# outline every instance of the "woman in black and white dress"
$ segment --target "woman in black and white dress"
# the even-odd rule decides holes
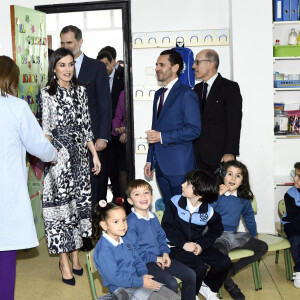
[[[82,276],[83,270],[78,259],[78,250],[82,245],[82,237],[90,237],[92,232],[91,221],[91,197],[90,174],[88,156],[88,149],[92,152],[94,166],[91,171],[95,174],[100,173],[101,165],[94,146],[90,117],[88,110],[88,101],[85,88],[77,81],[75,73],[74,58],[72,52],[66,49],[60,48],[51,55],[48,76],[48,85],[42,89],[40,95],[42,127],[46,135],[58,150],[58,159],[56,164],[49,167],[45,172],[43,196],[43,212],[48,249],[50,254],[60,254],[59,267],[62,274],[62,282],[75,286],[75,279],[72,273]],[[72,264],[72,271],[70,267],[68,257]]]

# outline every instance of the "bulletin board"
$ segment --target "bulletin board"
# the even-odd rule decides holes
[[[20,70],[18,97],[22,99],[28,103],[33,113],[36,114],[37,110],[39,90],[44,87],[47,81],[48,61],[48,50],[46,30],[46,14],[28,8],[10,5],[13,58]],[[42,215],[42,188],[44,167],[44,163],[35,157],[27,154],[28,184],[30,199],[33,211],[34,219],[38,238],[41,239],[44,235],[44,227]]]

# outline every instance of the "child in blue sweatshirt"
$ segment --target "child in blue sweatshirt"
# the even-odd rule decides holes
[[[294,285],[296,288],[300,288],[300,162],[296,162],[294,166],[295,170],[294,182],[294,186],[289,189],[284,196],[284,198],[286,209],[286,214],[282,218],[282,222],[284,226],[284,230],[291,245],[291,253],[295,264],[294,269],[295,273],[293,275],[294,281]]]
[[[100,200],[94,209],[93,221],[94,237],[99,237],[100,233],[100,226],[104,231],[95,248],[94,255],[94,260],[98,270],[101,275],[103,281],[103,285],[108,287],[112,294],[110,299],[119,299],[119,297],[135,300],[168,300],[170,299],[177,300],[181,299],[175,293],[157,282],[153,280],[153,276],[149,275],[146,266],[135,250],[128,237],[125,236],[127,229],[127,218],[124,208],[113,203],[108,203],[104,200]]]
[[[186,181],[182,185],[182,195],[178,195],[171,198],[166,207],[162,222],[162,226],[166,234],[169,244],[171,247],[170,257],[179,261],[186,265],[195,271],[196,275],[196,286],[195,295],[202,294],[206,299],[215,300],[219,299],[217,293],[224,281],[227,275],[231,265],[229,257],[221,253],[212,246],[215,241],[223,233],[223,227],[220,216],[209,204],[217,199],[218,195],[218,185],[216,179],[208,173],[200,170],[193,170],[186,174]],[[210,269],[207,273],[207,265],[210,265]]]
[[[224,282],[224,288],[226,289],[233,299],[240,300],[246,299],[244,295],[232,279],[231,276],[244,267],[259,259],[267,252],[268,248],[267,244],[257,238],[257,229],[251,202],[253,198],[253,194],[250,188],[248,171],[245,165],[238,161],[234,160],[235,161],[228,161],[224,166],[224,170],[226,173],[223,179],[225,183],[220,185],[220,188],[218,200],[210,205],[222,216],[222,223],[224,227],[224,231],[221,237],[216,240],[214,247],[224,254],[226,254],[233,249],[246,249],[254,251],[254,255],[249,257],[243,258],[233,264],[229,273]],[[236,231],[242,215],[249,233]]]
[[[128,224],[128,230],[126,235],[130,238],[137,251],[147,267],[149,275],[153,275],[155,280],[164,284],[170,289],[177,293],[178,289],[178,284],[174,276],[182,280],[181,299],[184,300],[190,300],[195,298],[196,280],[196,275],[194,271],[185,265],[174,259],[171,260],[169,256],[170,250],[166,241],[166,236],[160,224],[158,219],[154,214],[150,212],[150,207],[153,199],[152,188],[150,184],[144,180],[138,179],[130,182],[127,186],[127,200],[129,204],[133,205],[132,211],[127,218]]]

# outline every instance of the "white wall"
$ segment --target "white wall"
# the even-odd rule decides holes
[[[232,47],[215,48],[221,55],[220,73],[229,78],[233,73],[233,79],[239,83],[243,99],[243,121],[241,139],[240,159],[245,162],[250,171],[251,186],[257,198],[258,204],[258,211],[257,220],[260,232],[274,232],[274,203],[273,164],[274,160],[273,139],[273,123],[272,42],[272,0],[263,1],[257,0],[250,1],[242,0],[192,0],[186,1],[184,9],[181,0],[154,0],[150,1],[142,0],[132,0],[132,32],[143,32],[167,30],[180,30],[229,28],[232,23],[231,33]],[[0,50],[1,54],[12,56],[9,5],[13,4],[32,8],[36,5],[83,2],[79,0],[52,1],[48,0],[29,0],[25,2],[20,0],[16,0],[10,3],[4,1],[0,2],[1,17],[0,22],[1,33]],[[164,49],[133,49],[133,78],[134,84],[156,84],[155,76],[145,76],[145,67],[154,67],[159,53]],[[152,101],[134,101],[135,137],[145,137],[145,131],[151,127]],[[145,155],[138,154],[135,161],[137,178],[143,178],[143,169],[146,159]],[[154,188],[155,198],[160,197],[156,184],[153,180],[151,183]],[[195,54],[202,48],[193,48]],[[231,54],[233,58],[233,69],[231,70]]]
[[[275,220],[274,207],[274,181],[273,177],[274,171],[274,161],[273,120],[273,83],[272,74],[273,70],[272,33],[272,0],[265,1],[255,0],[251,1],[232,0],[232,23],[233,45],[233,70],[234,80],[238,82],[240,86],[243,98],[243,117],[241,137],[240,160],[244,162],[248,166],[250,175],[250,183],[257,200],[258,206],[257,223],[260,231],[271,232],[275,230],[274,224]]]

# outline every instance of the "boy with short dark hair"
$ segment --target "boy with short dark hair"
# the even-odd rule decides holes
[[[213,176],[204,171],[198,170],[194,170],[186,173],[186,181],[182,185],[182,195],[177,195],[171,198],[165,210],[162,222],[162,226],[165,231],[171,247],[170,257],[179,261],[191,268],[196,272],[196,295],[200,292],[205,298],[211,300],[218,299],[217,294],[225,279],[229,271],[231,264],[229,257],[221,253],[212,246],[215,241],[223,233],[223,227],[220,215],[214,211],[214,209],[208,204],[217,200],[218,196],[219,188],[217,181]],[[210,269],[206,276],[207,264],[210,265]]]
[[[294,269],[295,273],[293,275],[294,281],[294,285],[296,288],[300,288],[300,162],[296,162],[294,166],[295,170],[294,182],[294,186],[289,189],[284,196],[286,211],[282,218],[282,222],[284,226],[284,230],[291,245],[291,252],[293,259],[295,263]]]
[[[181,299],[184,300],[190,300],[195,298],[196,277],[195,272],[183,264],[169,257],[170,250],[166,242],[166,237],[165,233],[161,227],[158,219],[154,214],[150,212],[150,208],[153,198],[151,185],[147,182],[141,179],[137,179],[130,182],[127,186],[126,195],[127,193],[127,201],[133,206],[132,211],[127,218],[128,226],[127,236],[131,239],[133,245],[135,245],[137,251],[142,259],[146,264],[149,274],[154,276],[154,280],[164,284],[170,289],[176,293],[178,290],[178,284],[174,276],[182,280]]]

